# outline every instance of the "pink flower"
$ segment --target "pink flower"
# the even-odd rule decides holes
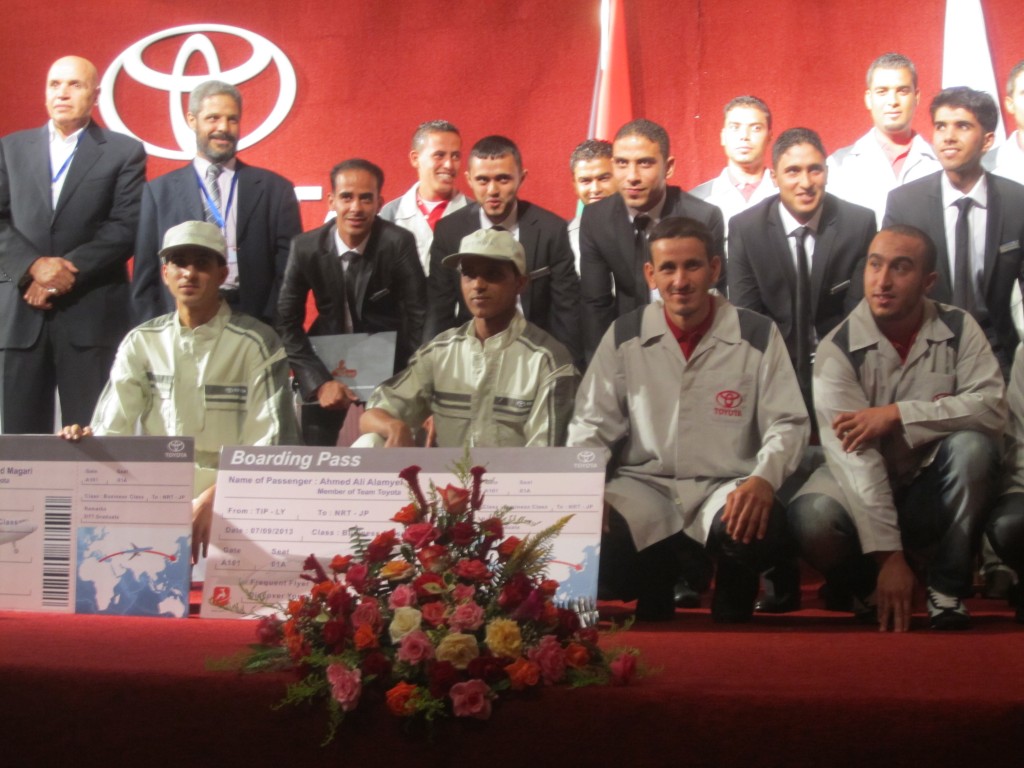
[[[415,523],[406,527],[402,535],[403,542],[407,543],[418,549],[428,545],[438,537],[439,533],[437,528],[429,523]]]
[[[479,679],[472,679],[467,681],[454,684],[449,691],[449,695],[452,701],[453,714],[460,717],[471,717],[479,719],[489,719],[491,712],[491,691],[485,682]]]
[[[361,683],[361,673],[358,669],[352,670],[342,664],[332,664],[327,667],[326,673],[328,680],[332,687],[332,696],[339,704],[344,712],[350,712],[357,707],[360,697],[362,688]]]
[[[618,685],[625,685],[635,676],[636,670],[636,655],[627,652],[621,654],[610,662],[609,666],[612,676],[611,684]]]
[[[353,612],[351,619],[352,625],[357,629],[362,626],[366,625],[376,631],[380,627],[381,621],[380,609],[376,599],[364,597]]]
[[[564,650],[556,637],[552,635],[546,635],[541,638],[540,643],[529,651],[528,655],[530,659],[539,665],[544,682],[549,685],[560,682],[564,678],[566,663]]]
[[[430,659],[434,658],[434,648],[428,636],[421,630],[416,630],[404,636],[401,641],[397,655],[399,660],[411,664],[419,664]]]
[[[484,621],[484,612],[482,608],[474,602],[465,602],[458,605],[452,613],[449,619],[449,625],[455,632],[472,631],[481,627]]]
[[[388,604],[389,608],[393,610],[403,607],[414,607],[416,604],[416,595],[414,587],[409,584],[402,584],[395,587],[389,598]]]
[[[443,602],[439,601],[435,601],[424,604],[421,608],[422,619],[431,626],[437,627],[442,625],[445,618],[446,608]]]
[[[474,598],[476,591],[476,587],[468,584],[458,584],[453,587],[452,594],[453,600],[457,603],[471,600]]]

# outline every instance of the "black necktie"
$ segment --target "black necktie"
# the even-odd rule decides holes
[[[804,392],[806,398],[811,389],[811,358],[813,349],[812,328],[813,310],[811,306],[810,275],[809,263],[805,246],[805,239],[808,232],[808,227],[799,227],[794,232],[796,247],[796,287],[794,305],[794,324],[796,332],[795,357],[796,361],[796,371],[801,388]]]
[[[355,324],[358,313],[355,291],[358,269],[356,265],[359,260],[359,253],[355,251],[348,251],[343,257],[342,270],[344,274],[344,288],[347,313],[346,318],[347,332],[355,332]]]
[[[975,311],[975,300],[973,273],[970,254],[970,241],[969,212],[972,202],[970,198],[965,197],[954,202],[958,209],[958,214],[955,227],[954,270],[954,276],[953,295],[955,304],[971,314]]]
[[[634,267],[638,289],[637,299],[643,297],[643,301],[638,303],[645,304],[649,302],[650,292],[647,287],[644,265],[648,260],[648,246],[646,230],[651,221],[650,217],[644,214],[639,214],[634,219]]]

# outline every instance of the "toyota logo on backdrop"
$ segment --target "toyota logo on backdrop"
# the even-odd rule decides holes
[[[149,155],[163,158],[188,160],[195,155],[195,135],[187,124],[181,97],[206,80],[217,79],[237,86],[259,75],[273,63],[276,67],[280,82],[280,92],[272,110],[263,123],[245,134],[238,144],[239,151],[253,145],[265,138],[281,124],[293,106],[296,94],[296,74],[290,62],[280,48],[262,36],[238,27],[214,24],[195,24],[175,27],[152,34],[135,43],[118,55],[103,75],[99,103],[100,110],[109,128],[142,140]],[[171,125],[178,148],[162,147],[147,141],[130,130],[118,113],[114,90],[116,78],[123,69],[126,76],[144,86],[168,93]],[[252,53],[248,60],[228,70],[222,70],[218,53],[207,33],[217,33],[239,37],[251,45]],[[179,36],[184,38],[176,56],[171,72],[156,71],[142,61],[147,48],[160,41]],[[195,75],[185,75],[186,64],[194,54],[201,55],[206,61],[208,73]]]

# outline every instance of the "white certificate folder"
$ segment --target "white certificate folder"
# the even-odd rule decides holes
[[[51,435],[0,436],[0,609],[71,613],[183,617],[189,615],[191,507],[194,471],[193,439],[175,437],[87,437],[76,444]]]
[[[368,400],[374,389],[393,374],[397,333],[391,331],[371,334],[359,333],[309,337],[311,345],[334,379],[346,385],[363,401]]]

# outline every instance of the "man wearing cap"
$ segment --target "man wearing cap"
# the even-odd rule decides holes
[[[94,411],[91,427],[66,426],[61,435],[72,440],[85,435],[134,435],[140,424],[142,434],[194,437],[196,469],[193,506],[193,560],[207,553],[219,452],[223,445],[298,444],[298,430],[291,405],[287,358],[281,340],[271,328],[249,316],[232,310],[218,292],[227,275],[226,244],[219,228],[210,222],[188,221],[167,230],[161,251],[162,279],[176,302],[176,311],[148,321],[130,331],[118,349],[109,380]]]
[[[517,298],[528,285],[524,247],[506,230],[481,229],[463,238],[459,252],[446,257],[440,265],[459,272],[462,297],[473,318],[460,327],[442,332],[413,356],[408,368],[382,384],[371,397],[359,424],[364,435],[356,445],[413,446],[412,430],[432,414],[439,447],[477,446],[503,447],[563,445],[579,377],[569,351],[553,337],[525,319],[517,307]]]

